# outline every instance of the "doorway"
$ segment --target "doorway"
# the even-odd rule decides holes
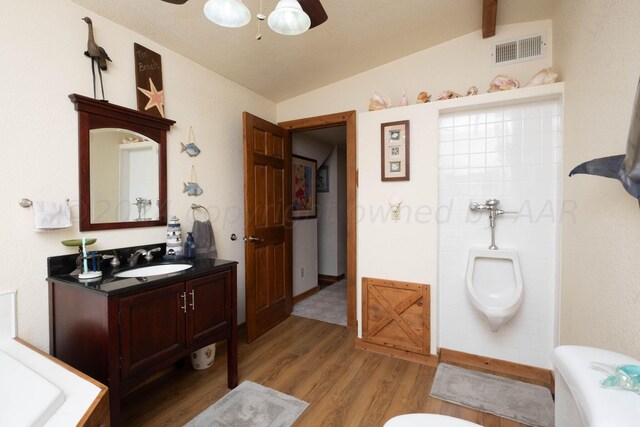
[[[345,112],[284,122],[277,124],[291,133],[344,126],[346,159],[346,270],[347,292],[347,326],[351,329],[357,329],[356,311],[356,211],[357,172],[356,167],[356,111]]]
[[[318,129],[291,132],[293,156],[314,161],[316,165],[316,213],[313,217],[293,218],[292,225],[293,315],[347,326],[347,293],[346,268],[347,252],[346,141],[346,124]]]

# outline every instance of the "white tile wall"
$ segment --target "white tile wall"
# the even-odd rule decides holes
[[[439,124],[439,205],[452,205],[451,215],[439,224],[439,258],[438,262],[439,304],[439,347],[551,369],[549,358],[555,341],[559,255],[562,157],[562,112],[560,99],[504,107],[461,112],[441,116]],[[498,247],[515,249],[519,254],[524,284],[524,299],[519,312],[496,333],[492,332],[485,318],[471,305],[466,294],[465,276],[469,249],[473,247],[488,247],[490,243],[489,219],[487,213],[474,213],[467,208],[471,200],[483,202],[490,198],[498,198],[504,211],[518,211],[517,215],[503,215],[497,219],[496,240]]]

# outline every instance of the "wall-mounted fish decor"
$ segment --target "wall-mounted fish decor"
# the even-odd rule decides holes
[[[200,187],[198,183],[194,182],[186,182],[188,183],[183,183],[184,186],[183,193],[187,192],[188,196],[198,196],[202,194],[203,192],[202,188]]]
[[[190,157],[194,157],[200,154],[201,150],[196,146],[195,141],[195,139],[192,128],[190,125],[189,132],[189,137],[188,144],[185,145],[185,144],[181,142],[181,152],[186,152]]]
[[[191,181],[184,183],[183,193],[187,193],[189,197],[190,196],[198,196],[202,194],[203,190],[197,182],[197,179],[195,171],[195,168],[192,164],[191,177]]]
[[[589,161],[581,164],[576,167],[570,172],[569,176],[576,174],[590,174],[619,180],[626,191],[640,202],[640,95],[640,81],[637,88],[631,119],[631,122],[627,141],[626,154],[600,158]]]

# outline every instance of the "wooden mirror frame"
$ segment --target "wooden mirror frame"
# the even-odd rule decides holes
[[[78,113],[79,171],[79,197],[80,231],[99,230],[160,226],[167,224],[167,150],[166,133],[175,121],[134,110],[76,94],[72,94],[68,96],[75,105],[75,109]],[[129,130],[146,136],[159,144],[159,216],[158,220],[97,223],[91,223],[90,161],[90,130],[102,128],[119,128]]]

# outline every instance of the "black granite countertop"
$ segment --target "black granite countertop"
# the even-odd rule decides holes
[[[114,295],[149,289],[194,278],[219,271],[238,263],[234,261],[212,258],[205,255],[199,255],[191,259],[180,259],[169,261],[164,260],[160,257],[156,257],[153,261],[147,261],[140,257],[140,261],[135,267],[129,267],[126,263],[113,268],[109,263],[102,262],[102,277],[95,279],[81,279],[76,275],[62,272],[62,264],[69,259],[75,260],[76,254],[71,256],[51,257],[49,260],[47,281],[51,282],[64,283],[77,286],[106,295]],[[190,268],[177,272],[144,277],[122,278],[114,276],[119,272],[130,269],[162,264],[177,264],[192,264]]]

